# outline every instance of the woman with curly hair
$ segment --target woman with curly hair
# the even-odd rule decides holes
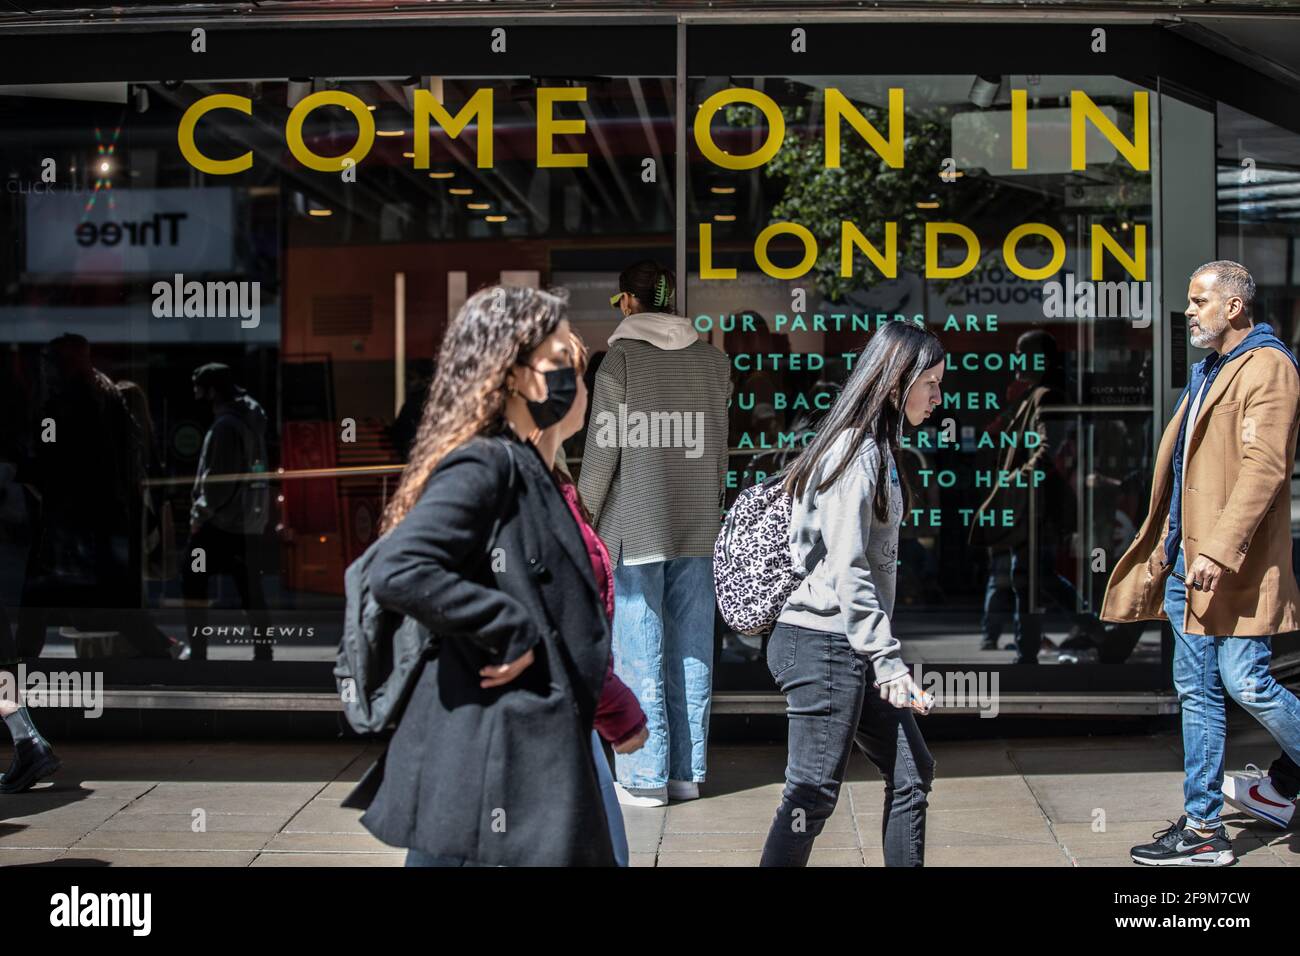
[[[614,854],[594,763],[591,735],[611,653],[608,622],[583,537],[551,470],[532,440],[564,418],[577,394],[572,340],[562,297],[528,288],[490,287],[471,295],[447,329],[408,465],[382,520],[383,536],[370,569],[370,590],[379,605],[415,619],[432,634],[439,647],[417,678],[387,753],[382,782],[361,821],[379,840],[408,848],[407,865],[614,865]]]

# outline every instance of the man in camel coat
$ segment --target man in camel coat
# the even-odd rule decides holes
[[[1214,350],[1196,366],[1159,444],[1147,519],[1117,564],[1106,591],[1101,616],[1106,621],[1169,620],[1175,636],[1173,676],[1181,707],[1185,757],[1184,816],[1153,843],[1132,848],[1134,862],[1158,865],[1226,865],[1235,859],[1220,818],[1224,800],[1225,692],[1267,728],[1291,761],[1300,762],[1300,701],[1270,676],[1271,636],[1300,628],[1300,593],[1292,567],[1290,481],[1300,423],[1300,380],[1296,359],[1268,325],[1254,321],[1255,281],[1241,264],[1221,259],[1201,266],[1191,276],[1186,313],[1193,346]]]

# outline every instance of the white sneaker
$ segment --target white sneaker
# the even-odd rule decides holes
[[[668,787],[650,788],[625,788],[616,781],[614,785],[617,797],[620,805],[634,807],[659,807],[666,806],[668,802]]]
[[[699,787],[697,782],[674,780],[670,779],[667,785],[667,793],[668,799],[676,801],[687,801],[699,798]]]
[[[1289,826],[1296,806],[1277,792],[1268,775],[1252,764],[1247,764],[1246,770],[1226,773],[1221,790],[1226,802],[1253,817],[1283,829]]]

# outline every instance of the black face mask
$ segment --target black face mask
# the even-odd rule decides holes
[[[547,386],[547,397],[541,401],[525,400],[530,413],[538,428],[546,429],[561,421],[573,406],[577,393],[577,384],[576,371],[572,366],[543,371]]]

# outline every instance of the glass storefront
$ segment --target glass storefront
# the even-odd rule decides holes
[[[619,315],[608,305],[623,267],[649,257],[679,271],[678,307],[732,362],[727,500],[790,460],[814,432],[868,335],[886,321],[911,321],[938,332],[948,350],[944,408],[909,437],[902,462],[916,499],[902,531],[896,625],[908,659],[932,670],[998,670],[1004,691],[1166,690],[1168,651],[1159,626],[1103,627],[1096,618],[1110,568],[1145,518],[1155,446],[1195,354],[1178,325],[1189,271],[1218,252],[1255,271],[1261,310],[1289,343],[1300,341],[1296,223],[1300,222],[1300,129],[1265,78],[1221,101],[1187,77],[1152,73],[1151,44],[1182,44],[1153,25],[1114,25],[1102,41],[1074,24],[722,23],[626,16],[599,21],[361,26],[345,23],[211,30],[200,60],[187,33],[137,30],[107,53],[75,34],[52,59],[53,37],[33,34],[0,75],[0,172],[5,178],[0,298],[3,504],[2,602],[19,656],[95,659],[115,685],[250,686],[326,691],[342,622],[342,572],[370,543],[399,474],[447,320],[473,290],[495,283],[567,288],[573,323],[598,361]],[[724,692],[771,692],[761,639],[732,634],[717,620],[715,686]],[[1187,169],[1202,170],[1219,212],[1188,225],[1166,197]],[[1040,668],[1014,667],[1013,641],[1041,631]],[[1177,146],[1195,128],[1212,142],[1194,155]],[[1026,417],[1019,399],[1039,385],[1048,396]],[[581,471],[582,434],[565,448],[572,471]]]

